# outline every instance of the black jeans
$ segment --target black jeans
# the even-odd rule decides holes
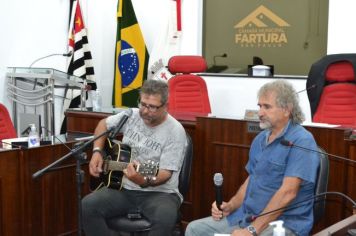
[[[82,210],[83,226],[86,236],[111,235],[111,231],[107,226],[106,219],[116,216],[125,215],[131,210],[135,209],[139,209],[145,217],[151,221],[152,225],[152,230],[147,234],[153,236],[162,235],[167,236],[172,234],[177,218],[178,210],[181,204],[180,199],[176,194],[157,192],[134,191],[122,189],[123,190],[115,190],[104,187],[86,196],[82,200]]]

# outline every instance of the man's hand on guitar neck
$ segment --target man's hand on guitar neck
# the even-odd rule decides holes
[[[103,162],[103,158],[100,152],[93,152],[93,154],[89,164],[89,171],[92,176],[99,177],[101,172],[103,171],[102,168]]]
[[[127,168],[123,170],[124,175],[130,180],[138,185],[142,185],[145,184],[146,180],[145,180],[143,175],[142,175],[136,171],[136,167],[140,164],[136,161],[133,161],[127,165]]]

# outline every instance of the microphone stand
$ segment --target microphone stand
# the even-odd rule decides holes
[[[40,170],[33,174],[32,177],[33,179],[37,178],[41,176],[45,173],[53,168],[60,163],[72,156],[76,156],[76,176],[77,192],[78,214],[78,236],[82,235],[82,218],[81,195],[81,186],[84,181],[84,172],[81,168],[81,164],[87,159],[86,153],[83,151],[96,140],[104,136],[109,134],[113,130],[108,130],[91,139],[86,142],[80,142],[74,145],[74,148],[67,154]]]
[[[306,204],[310,201],[313,200],[317,202],[319,201],[323,201],[322,197],[326,197],[326,195],[337,195],[342,197],[347,200],[352,204],[353,210],[353,214],[356,214],[356,202],[348,196],[342,193],[338,192],[323,192],[306,198],[287,206],[278,208],[258,215],[249,215],[246,219],[246,221],[250,223],[254,221],[256,218],[267,215],[284,210],[288,211],[297,208]]]
[[[352,163],[356,163],[356,160],[348,159],[344,157],[333,154],[332,154],[325,152],[320,151],[311,149],[291,143],[287,140],[283,140],[280,142],[284,142],[284,143],[281,144],[287,146],[291,147],[295,147],[304,150],[313,152],[330,156],[336,159],[340,159],[344,161],[347,161]],[[289,144],[285,143],[286,142],[289,142]]]
[[[31,63],[29,67],[29,68],[33,68],[31,67],[37,62],[46,58],[48,58],[54,56],[61,56],[68,57],[72,56],[72,51],[68,52],[70,53],[54,53],[38,58]],[[34,82],[33,90],[35,90],[35,89],[37,85],[37,77]]]
[[[217,57],[221,57],[223,58],[227,57],[227,54],[225,53],[221,55],[214,55],[213,58],[213,66],[212,66],[205,71],[207,72],[214,73],[218,73],[228,68],[228,66],[224,65],[216,65],[216,59]]]

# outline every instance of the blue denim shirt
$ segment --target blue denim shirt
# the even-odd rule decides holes
[[[313,136],[299,124],[292,124],[290,121],[282,133],[272,143],[268,143],[268,138],[270,134],[270,130],[265,130],[258,134],[252,143],[249,155],[249,160],[246,166],[246,169],[250,177],[244,200],[241,207],[228,216],[227,219],[230,225],[238,225],[241,227],[245,227],[251,223],[246,222],[246,218],[251,215],[257,215],[261,213],[275,193],[281,187],[284,177],[297,177],[303,180],[298,193],[292,204],[308,198],[314,195],[314,190],[319,162],[319,158],[317,153],[293,147],[283,146],[279,141],[285,139],[297,145],[314,150],[318,150]],[[285,210],[278,220],[284,220],[284,226],[292,230],[297,234],[303,236],[309,234],[313,224],[313,201],[296,208]]]

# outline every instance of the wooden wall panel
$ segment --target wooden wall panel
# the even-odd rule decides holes
[[[0,235],[8,236],[15,235],[21,235],[21,206],[19,188],[21,184],[20,179],[19,158],[19,154],[20,154],[18,150],[10,150],[6,151],[0,151]]]
[[[48,145],[35,148],[19,150],[1,151],[0,156],[0,235],[5,236],[21,235],[32,236],[65,235],[77,235],[77,211],[78,207],[77,198],[78,196],[77,191],[75,165],[75,158],[71,157],[59,165],[55,170],[48,172],[34,180],[32,176],[35,172],[43,168],[68,153],[69,151],[63,144],[57,145]],[[88,191],[88,183],[89,175],[84,176],[86,180],[82,186],[84,196]],[[83,165],[83,170],[87,169],[87,165]]]

